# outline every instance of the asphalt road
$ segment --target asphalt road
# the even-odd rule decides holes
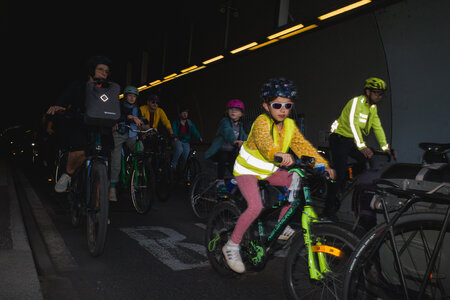
[[[87,249],[85,227],[73,228],[70,222],[68,202],[65,197],[54,193],[45,173],[40,170],[31,170],[27,169],[24,176],[17,176],[22,187],[30,186],[24,194],[35,211],[37,206],[42,205],[41,213],[34,217],[36,223],[43,222],[45,230],[40,230],[40,235],[44,241],[45,247],[40,247],[41,251],[34,251],[38,261],[40,256],[48,255],[53,266],[38,265],[38,271],[45,299],[56,299],[62,296],[66,299],[285,299],[282,282],[284,264],[283,253],[269,261],[265,269],[258,273],[249,273],[231,278],[222,278],[210,266],[206,257],[206,250],[203,244],[205,224],[198,220],[191,211],[186,191],[180,186],[173,190],[168,202],[155,201],[152,209],[145,215],[140,215],[135,212],[130,200],[129,193],[125,190],[119,193],[119,202],[110,204],[110,217],[111,223],[108,228],[107,241],[104,253],[98,258],[91,257]]]

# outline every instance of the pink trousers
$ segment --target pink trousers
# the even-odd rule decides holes
[[[247,209],[242,214],[238,220],[231,238],[234,243],[240,244],[243,236],[246,231],[262,211],[263,206],[258,185],[258,178],[253,175],[240,175],[235,178],[241,193],[247,202]],[[285,170],[280,169],[265,179],[272,185],[289,187],[292,180],[292,173],[290,173]],[[280,220],[290,207],[289,205],[282,208],[279,218]]]

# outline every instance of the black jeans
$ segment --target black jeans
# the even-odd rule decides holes
[[[334,215],[337,211],[339,207],[339,201],[336,196],[340,188],[346,177],[347,165],[347,160],[349,156],[356,160],[356,161],[362,165],[364,165],[366,160],[365,156],[360,152],[356,146],[353,138],[348,138],[338,134],[334,133],[330,135],[329,142],[331,152],[332,166],[336,172],[336,179],[335,183],[331,184],[329,188],[326,203],[326,213],[329,215]]]

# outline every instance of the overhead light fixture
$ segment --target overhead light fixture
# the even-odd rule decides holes
[[[202,66],[198,67],[194,69],[193,69],[190,71],[188,72],[190,73],[200,70],[206,68],[206,66]]]
[[[119,99],[122,99],[124,96],[124,94],[120,94],[119,97]]]
[[[198,66],[197,65],[193,65],[193,66],[186,68],[180,71],[183,73],[190,71],[197,68]]]
[[[315,24],[311,24],[313,25],[308,26],[296,31],[290,33],[282,36],[281,35],[280,39],[284,39],[301,33],[315,28],[319,26]]]
[[[203,61],[204,66],[205,65],[216,61],[224,58],[224,56],[223,55],[219,55],[219,56],[214,57],[205,61]]]
[[[176,76],[177,74],[178,73],[174,73],[169,75],[165,77],[164,76],[164,80],[166,80]]]
[[[141,86],[137,88],[139,92],[140,91],[143,90],[148,87],[146,86],[148,85],[144,85],[142,86]]]
[[[367,4],[371,2],[371,0],[362,0],[336,10],[323,15],[318,17],[319,20],[324,20],[351,10],[356,8]]]
[[[278,39],[274,39],[270,40],[264,43],[258,45],[251,48],[248,49],[250,50],[255,50],[268,45],[276,42],[280,40]]]
[[[271,40],[273,39],[289,33],[293,31],[297,30],[304,27],[304,25],[303,24],[299,24],[295,26],[294,26],[279,32],[274,34],[267,37],[270,41]]]
[[[243,51],[254,46],[255,46],[259,44],[255,42],[251,42],[253,43],[248,44],[230,51],[230,53],[235,54],[239,52]]]
[[[154,85],[158,85],[157,84],[161,83],[161,80],[157,80],[152,82],[148,84],[152,86]]]

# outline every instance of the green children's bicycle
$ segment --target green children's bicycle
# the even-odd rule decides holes
[[[314,158],[303,156],[290,170],[293,174],[293,179],[298,181],[298,190],[294,192],[294,201],[289,203],[289,194],[285,187],[278,187],[272,186],[265,180],[259,180],[260,193],[265,207],[261,214],[247,231],[241,244],[241,255],[247,271],[261,271],[268,260],[276,250],[289,248],[285,264],[284,278],[283,282],[289,298],[294,299],[338,299],[342,289],[343,272],[347,261],[358,243],[358,238],[353,234],[335,223],[319,219],[312,206],[309,186],[313,184],[308,178],[316,178],[320,172],[314,169]],[[222,248],[231,236],[238,218],[247,206],[239,192],[234,197],[220,203],[215,206],[208,219],[206,238],[207,256],[213,268],[220,274],[224,276],[237,276],[228,266],[222,252]],[[281,241],[277,239],[286,227],[296,217],[301,217],[301,227],[294,236],[287,241]],[[291,206],[283,218],[278,223],[277,218],[282,207],[290,204]],[[322,173],[322,177],[327,175]]]

